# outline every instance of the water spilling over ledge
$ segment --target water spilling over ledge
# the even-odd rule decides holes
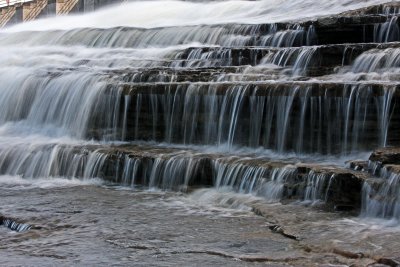
[[[255,163],[254,170],[241,170],[241,165],[226,166],[215,159],[231,155],[197,156],[203,152],[190,151],[190,146],[214,146],[218,151],[222,148],[270,149],[279,153],[314,154],[342,156],[351,153],[367,152],[377,147],[398,145],[399,81],[397,77],[399,45],[396,41],[397,9],[389,4],[340,14],[334,17],[317,17],[311,21],[262,23],[222,23],[218,21],[205,25],[169,24],[139,28],[135,23],[121,27],[87,27],[46,30],[45,21],[34,22],[36,31],[25,31],[31,24],[12,27],[2,32],[0,38],[2,73],[0,129],[5,141],[0,146],[2,174],[30,177],[64,176],[70,178],[114,177],[115,181],[133,185],[137,183],[166,189],[187,188],[194,177],[203,177],[195,184],[221,187],[237,185],[239,192],[271,192],[264,196],[279,200],[282,193],[281,183],[289,179],[266,174],[265,182],[254,189],[258,177],[264,177],[263,163]],[[182,147],[177,155],[169,154],[167,162],[162,156],[153,154],[151,164],[145,161],[143,154],[138,158],[130,156],[137,148],[133,145],[129,153],[116,147],[117,154],[111,158],[108,146],[119,141],[164,143]],[[298,194],[300,199],[316,201],[326,199],[332,179],[309,174],[305,191]],[[338,44],[329,40],[332,29],[345,32],[344,41],[350,32],[357,33],[360,26],[364,28],[364,36],[354,35],[354,44]],[[200,157],[212,160],[208,167],[196,167]],[[95,142],[96,149],[87,148],[86,142]],[[217,172],[219,168],[234,168],[230,171]],[[282,164],[283,170],[290,167],[291,162]],[[31,143],[36,135],[40,141]]]
[[[279,1],[259,1],[190,2],[168,1],[134,2],[86,15],[45,19],[0,30],[0,189],[9,203],[26,193],[38,206],[26,208],[8,204],[3,211],[29,214],[22,221],[45,226],[21,234],[40,238],[52,232],[72,231],[84,237],[99,220],[108,228],[96,235],[108,244],[102,248],[139,249],[152,254],[191,254],[270,263],[285,262],[307,265],[317,259],[321,264],[329,262],[314,255],[330,255],[342,264],[354,263],[355,259],[368,263],[396,261],[380,255],[388,246],[379,241],[380,245],[358,244],[354,238],[348,247],[338,248],[338,244],[347,244],[354,232],[345,231],[359,227],[375,233],[368,221],[383,219],[395,228],[388,230],[396,236],[400,211],[399,188],[400,158],[394,147],[400,146],[400,64],[399,3],[382,1]],[[169,226],[169,219],[183,218],[188,224],[181,228],[199,225],[181,212],[197,213],[199,208],[208,216],[214,212],[230,218],[241,216],[263,222],[269,239],[280,240],[266,251],[279,251],[287,245],[292,257],[261,255],[256,246],[241,250],[245,245],[230,244],[230,251],[201,249],[173,250],[162,241],[148,243],[153,232],[147,229],[139,241],[127,241],[124,234],[117,238],[110,234],[122,228],[127,236],[134,236],[141,231],[127,227],[142,219],[156,229],[171,230],[153,224],[163,221],[153,210],[162,215]],[[99,214],[109,215],[121,207],[127,215],[116,216],[114,227],[98,218]],[[341,241],[321,245],[314,237],[329,227],[328,236]],[[93,197],[92,202],[107,206],[110,210],[95,207],[90,211],[83,204]],[[30,226],[3,221],[11,230],[28,230]],[[121,14],[107,21],[93,19],[116,13]],[[315,228],[305,227],[304,222],[315,217]],[[53,222],[49,213],[70,223]],[[226,238],[228,232],[220,230],[220,238]],[[54,201],[57,195],[66,203]],[[159,7],[174,3],[174,8]],[[191,19],[194,9],[199,15]],[[313,4],[312,12],[305,12]],[[248,251],[257,251],[256,257]]]

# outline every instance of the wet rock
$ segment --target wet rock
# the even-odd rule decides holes
[[[299,236],[295,235],[292,233],[287,232],[284,228],[278,225],[272,225],[268,227],[273,232],[283,235],[285,237],[296,240],[300,240],[301,238]]]
[[[385,172],[400,173],[400,148],[396,147],[388,147],[384,148],[376,149],[369,158],[368,169],[369,172],[377,176],[385,175],[381,173],[384,169]]]
[[[348,165],[350,169],[357,171],[367,171],[368,169],[368,161],[367,161],[353,160],[355,161],[351,161],[347,162]]]
[[[335,208],[342,207],[346,207],[347,209],[351,207],[360,208],[361,206],[361,192],[362,186],[365,180],[365,176],[352,173],[337,173],[332,181],[331,185],[327,192],[327,202],[333,204]]]
[[[378,263],[393,267],[397,267],[400,266],[400,258],[381,258],[377,260]]]
[[[370,161],[377,162],[383,165],[392,164],[400,164],[400,148],[398,147],[388,147],[386,148],[381,148],[374,151],[369,158]]]
[[[355,259],[360,259],[365,257],[365,255],[363,253],[359,252],[355,252],[343,250],[338,248],[335,248],[331,251],[334,253],[342,256],[346,258]]]
[[[77,146],[59,145],[55,147],[49,146],[45,149],[53,155],[51,164],[50,175],[56,177],[69,177],[90,179],[98,177],[113,184],[133,187],[140,186],[185,192],[192,192],[195,188],[208,187],[222,188],[229,187],[239,192],[253,194],[277,202],[288,203],[301,200],[314,205],[318,202],[318,207],[339,211],[357,210],[360,206],[361,200],[361,187],[369,175],[336,166],[330,166],[302,163],[297,163],[298,159],[274,159],[264,156],[242,153],[211,153],[194,149],[145,145],[127,145],[97,145]],[[37,168],[37,172],[32,173],[32,178],[44,176],[41,170],[49,170],[45,168]],[[44,148],[40,147],[31,151],[32,156],[41,155]],[[24,172],[25,165],[19,171]]]
[[[335,205],[334,208],[335,211],[353,211],[360,207],[358,206],[353,205],[337,204],[339,205]]]
[[[18,222],[13,219],[2,216],[0,216],[0,225],[4,225],[3,226],[8,228],[13,231],[18,232],[24,232],[29,230],[33,227],[31,225]]]
[[[124,85],[124,92],[128,95],[122,95],[122,100],[128,97],[130,101],[126,109],[121,109],[121,118],[125,116],[126,125],[116,127],[117,135],[124,131],[125,141],[142,140],[164,142],[194,144],[215,144],[219,137],[227,138],[227,129],[233,128],[229,123],[235,119],[236,123],[232,142],[234,145],[256,147],[261,146],[281,151],[316,152],[327,154],[337,153],[352,149],[365,150],[372,149],[379,145],[381,133],[380,126],[381,124],[377,105],[388,92],[393,92],[389,108],[392,115],[391,122],[398,120],[400,106],[395,104],[400,100],[399,86],[379,83],[370,83],[360,86],[349,83],[321,82],[312,81],[304,82],[299,81],[259,82],[240,81],[242,82],[208,82],[195,85],[189,82],[179,83],[145,83]],[[278,115],[276,109],[266,109],[265,106],[278,106],[282,97],[290,99],[290,109],[286,111],[288,116],[288,121],[293,122],[286,127],[284,140],[277,142],[282,134],[283,126],[263,120],[257,128],[270,130],[260,131],[258,138],[253,138],[251,131],[255,126],[255,118],[262,117],[269,117],[274,118]],[[343,121],[337,121],[342,117],[348,118],[345,125],[360,125],[353,119],[364,115],[356,113],[362,109],[372,110],[367,113],[361,129],[345,130],[344,126],[334,127],[336,121],[342,125]],[[235,103],[240,99],[236,117],[211,111],[223,109],[222,103]],[[400,144],[400,137],[395,134],[400,125],[391,123],[387,139],[390,144]],[[351,97],[360,93],[363,99],[361,106],[345,106]],[[314,114],[320,111],[319,106],[311,104],[318,98],[321,107],[329,107],[329,112],[322,112],[318,119],[310,120]],[[307,124],[307,129],[299,141],[298,129]],[[215,108],[210,110],[209,106],[214,103],[209,99],[220,99]],[[158,108],[152,108],[152,104],[156,99],[159,104]],[[344,139],[357,141],[355,147]],[[102,139],[102,128],[96,138]],[[256,97],[259,105],[253,105]],[[166,107],[174,107],[174,113]],[[266,105],[266,100],[275,105]],[[350,111],[351,115],[344,114],[346,110]],[[89,132],[89,137],[93,136],[95,132]],[[196,112],[184,112],[192,109]],[[215,127],[210,126],[215,123]]]
[[[375,5],[355,10],[347,11],[341,14],[342,15],[351,17],[352,16],[369,15],[367,14],[374,15],[383,15],[398,14],[399,12],[400,5],[398,2],[393,1],[383,4]]]

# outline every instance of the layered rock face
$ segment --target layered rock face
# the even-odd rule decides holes
[[[62,29],[43,31],[5,32],[0,35],[0,50],[5,51],[1,68],[9,70],[0,73],[0,117],[2,141],[0,145],[0,174],[33,178],[42,177],[58,177],[88,179],[99,177],[110,182],[124,185],[187,191],[199,187],[213,187],[261,196],[272,202],[299,202],[324,205],[331,210],[359,210],[368,216],[398,217],[397,198],[397,179],[390,175],[397,168],[385,166],[386,173],[374,171],[363,163],[353,161],[354,170],[345,166],[343,157],[383,147],[400,145],[400,104],[399,70],[400,64],[400,34],[397,19],[399,8],[398,3],[389,3],[310,20],[303,19],[297,22],[261,24],[222,23],[213,25],[173,26],[142,28],[129,27]],[[391,192],[392,207],[378,207],[386,192]],[[375,159],[378,153],[371,155],[371,161],[394,163]],[[372,178],[377,174],[384,178]]]

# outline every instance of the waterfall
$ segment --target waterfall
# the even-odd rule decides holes
[[[363,197],[362,216],[369,217],[375,217],[389,219],[400,219],[400,185],[399,187],[400,176],[398,173],[394,173],[389,170],[385,168],[381,170],[381,175],[384,179],[383,183],[377,184],[370,184],[367,182],[365,182],[362,190]]]
[[[225,83],[219,84],[194,83],[190,84],[165,85],[165,89],[166,95],[160,95],[157,90],[163,89],[164,85],[144,85],[143,92],[135,96],[140,107],[136,106],[132,110],[141,110],[136,115],[141,121],[141,115],[146,116],[150,112],[153,124],[136,124],[134,132],[150,133],[138,139],[153,140],[148,138],[157,136],[155,140],[187,144],[234,145],[240,145],[257,147],[262,146],[280,151],[295,150],[300,153],[306,151],[317,151],[322,153],[335,152],[357,151],[367,138],[376,137],[375,144],[385,145],[393,107],[391,102],[396,86],[388,85],[383,86],[379,93],[371,86],[367,84],[353,85],[337,85],[342,93],[334,98],[330,96],[335,89],[323,89],[317,94],[315,84],[284,85],[230,84]],[[375,130],[366,126],[376,120]],[[313,129],[314,134],[306,134],[304,129]],[[333,111],[335,116],[327,112],[323,112],[326,107]],[[332,128],[335,123],[343,127]],[[337,147],[340,143],[342,148]],[[165,122],[163,127],[161,121]],[[366,133],[367,128],[370,132]]]
[[[314,0],[279,1],[274,0],[198,2],[169,1],[134,1],[88,14],[43,19],[8,27],[0,31],[0,174],[32,179],[44,178],[87,179],[101,178],[104,182],[137,188],[171,190],[186,192],[198,187],[213,187],[217,190],[257,196],[271,202],[286,200],[331,204],[337,200],[330,194],[342,194],[341,202],[352,192],[340,192],[349,180],[357,189],[361,179],[349,170],[343,170],[344,158],[355,154],[368,152],[380,146],[399,146],[399,77],[400,61],[398,9],[388,4],[378,11],[380,16],[371,16],[369,6],[388,2],[383,0],[350,1]],[[385,175],[385,182],[378,186],[365,182],[362,212],[367,216],[398,218],[397,197],[398,179],[395,173]],[[363,19],[352,21],[345,30],[341,28],[349,13],[357,9]],[[340,29],[335,41],[332,37],[332,29]],[[342,184],[343,172],[350,172]],[[372,22],[366,26],[365,21],[371,18]]]
[[[375,25],[375,34],[374,41],[377,42],[388,42],[399,41],[400,37],[400,30],[398,25],[397,22],[398,16],[394,16],[390,18],[389,17],[387,22],[381,24]]]
[[[252,1],[195,2],[167,0],[169,1],[163,1],[162,5],[157,1],[136,1],[102,10],[91,14],[68,17],[62,17],[46,19],[39,21],[34,21],[24,25],[18,25],[10,29],[10,31],[49,30],[58,29],[93,28],[111,28],[121,26],[128,26],[142,28],[155,28],[173,26],[191,25],[230,24],[234,23],[245,24],[257,24],[283,22],[289,20],[296,21],[336,14],[350,10],[358,9],[374,5],[387,3],[387,0],[373,0],[361,1],[323,0],[316,2],[313,0],[306,0],[280,1],[274,0]]]
[[[217,188],[224,188],[229,187],[234,188],[241,193],[249,193],[263,197],[271,201],[279,201],[283,196],[284,184],[286,180],[293,179],[297,174],[296,168],[290,165],[280,168],[269,169],[268,167],[252,166],[246,164],[246,159],[239,159],[232,162],[226,162],[217,161],[215,162],[216,184]]]
[[[400,64],[400,49],[396,48],[390,48],[383,50],[371,50],[364,53],[356,59],[352,67],[351,71],[355,73],[364,72],[368,73],[371,72],[377,72],[384,73],[388,71],[396,71],[396,69]]]
[[[328,200],[328,192],[333,180],[335,179],[335,174],[317,173],[316,174],[313,170],[307,176],[307,185],[305,190],[304,201],[307,202],[311,202],[312,204],[317,203],[320,201],[324,202]]]

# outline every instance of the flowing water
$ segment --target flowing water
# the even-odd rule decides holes
[[[5,28],[0,33],[0,187],[3,202],[0,212],[5,218],[0,254],[4,264],[39,265],[154,265],[209,265],[274,264],[278,265],[351,264],[355,258],[345,253],[365,253],[359,260],[362,264],[372,263],[375,255],[396,257],[399,215],[399,175],[386,171],[379,172],[384,181],[380,188],[367,181],[356,192],[364,202],[351,213],[341,214],[318,211],[319,204],[340,200],[332,209],[339,210],[348,195],[335,189],[342,185],[348,159],[366,160],[371,150],[381,146],[398,145],[398,98],[400,58],[398,8],[387,6],[377,14],[385,19],[369,28],[374,39],[369,44],[324,44],[320,24],[307,21],[387,2],[382,0],[314,1],[263,0],[259,1],[137,1],[105,8],[93,13],[42,19]]]

